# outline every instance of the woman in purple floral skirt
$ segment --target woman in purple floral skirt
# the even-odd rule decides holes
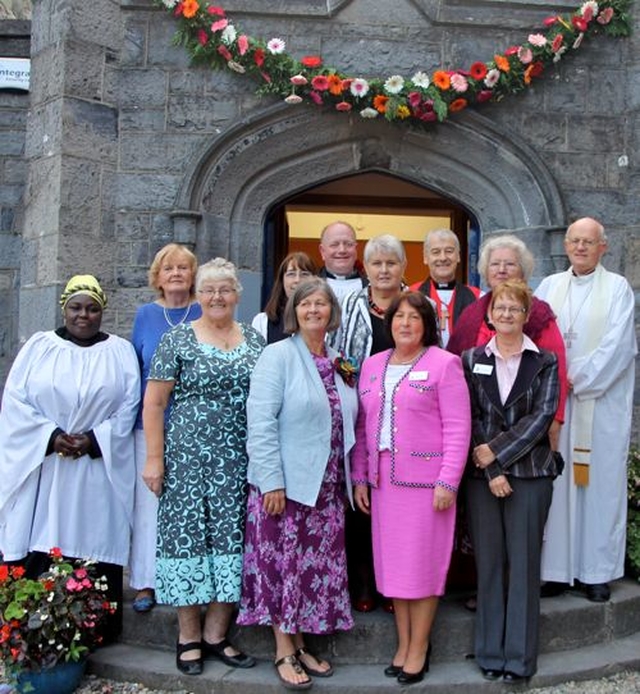
[[[285,308],[285,331],[293,333],[292,337],[267,346],[253,370],[247,408],[250,494],[248,504],[242,595],[238,624],[271,625],[276,641],[275,667],[282,684],[289,689],[309,689],[312,676],[329,677],[333,671],[331,664],[306,650],[302,633],[327,634],[353,627],[347,580],[344,540],[344,512],[347,496],[351,502],[349,452],[354,444],[357,403],[354,374],[346,362],[325,345],[325,335],[339,325],[340,309],[336,297],[323,279],[313,278],[298,285]]]

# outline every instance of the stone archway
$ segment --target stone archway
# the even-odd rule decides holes
[[[356,115],[349,118],[277,105],[239,123],[220,136],[192,162],[177,196],[174,217],[176,240],[195,244],[201,256],[224,255],[246,270],[260,273],[264,219],[271,206],[297,192],[325,181],[365,171],[380,171],[400,177],[458,201],[475,216],[484,235],[504,228],[527,235],[563,226],[565,215],[559,191],[547,167],[533,149],[519,142],[482,115],[470,112],[432,129],[417,130],[380,121],[365,121]]]

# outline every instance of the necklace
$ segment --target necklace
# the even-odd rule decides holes
[[[568,326],[563,335],[567,349],[572,347],[572,341],[578,337],[577,333],[573,329],[582,309],[589,298],[593,288],[593,281],[588,291],[583,298],[574,316],[572,309],[572,290],[573,286],[571,280],[569,284],[567,300],[568,306]]]
[[[415,355],[409,359],[405,360],[399,360],[397,356],[397,352],[395,350],[391,359],[395,365],[407,365],[412,364],[418,361],[426,352],[428,348],[421,348],[419,352]]]
[[[368,302],[370,310],[377,316],[382,317],[385,315],[386,310],[378,306],[374,301],[372,297],[372,291],[370,285],[368,288]]]
[[[186,319],[188,315],[191,305],[187,304],[185,311],[181,318],[175,323],[171,320],[166,306],[163,306],[163,312],[164,318],[168,325],[172,328],[183,323]]]

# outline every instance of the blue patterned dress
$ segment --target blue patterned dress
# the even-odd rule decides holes
[[[240,596],[247,483],[246,426],[246,404],[251,373],[264,345],[262,337],[252,327],[241,325],[246,340],[233,350],[226,352],[198,342],[190,323],[178,326],[164,335],[153,358],[149,378],[160,381],[175,380],[172,408],[165,435],[165,480],[159,503],[156,573],[156,596],[159,602],[176,606],[238,601]]]
[[[241,605],[237,623],[243,625],[276,625],[285,633],[306,632],[316,634],[328,634],[338,630],[348,630],[353,626],[347,581],[346,558],[344,541],[345,487],[343,460],[343,430],[340,400],[334,381],[334,367],[329,359],[313,356],[327,393],[331,409],[332,424],[331,451],[316,504],[313,508],[288,499],[284,512],[276,516],[268,515],[263,508],[263,498],[257,487],[251,486],[248,501],[245,559]],[[304,457],[304,447],[301,442],[301,465]]]

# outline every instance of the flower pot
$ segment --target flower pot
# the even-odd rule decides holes
[[[75,662],[62,662],[51,668],[38,671],[22,671],[18,677],[15,690],[17,694],[72,694],[78,687],[82,679],[86,665],[86,660]]]

